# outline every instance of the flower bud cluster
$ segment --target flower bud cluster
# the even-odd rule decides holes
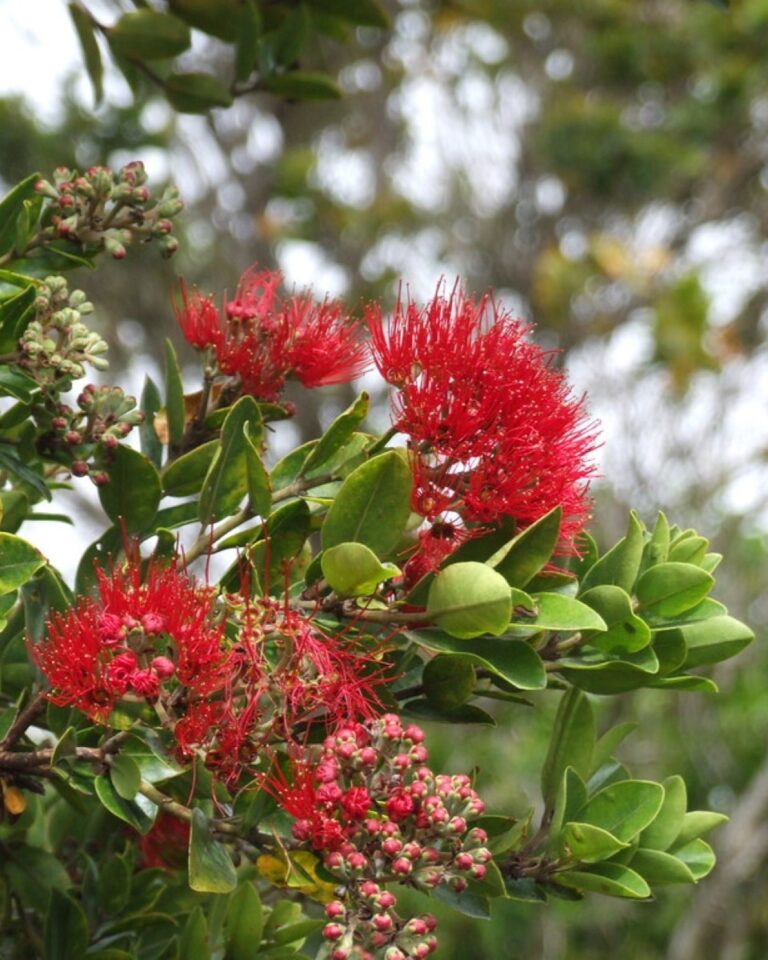
[[[492,855],[486,846],[487,834],[480,828],[469,829],[468,821],[483,813],[484,805],[465,775],[436,775],[428,766],[423,731],[416,725],[403,726],[397,715],[388,714],[364,726],[352,725],[341,728],[323,742],[321,755],[310,768],[297,769],[292,788],[273,790],[283,808],[297,817],[292,829],[295,839],[322,853],[325,868],[341,881],[344,897],[328,906],[329,922],[323,930],[332,960],[365,956],[385,960],[425,957],[435,949],[434,920],[429,917],[404,920],[395,912],[396,897],[383,885],[400,882],[428,892],[443,884],[460,893],[471,879],[482,879]]]
[[[48,431],[40,440],[46,454],[66,464],[75,476],[89,476],[97,486],[109,483],[109,475],[102,469],[91,469],[96,465],[108,464],[120,441],[127,437],[133,428],[143,422],[144,414],[136,408],[136,398],[127,394],[119,387],[88,384],[77,398],[77,410],[64,403],[56,404],[52,415],[47,418]]]
[[[137,240],[156,240],[164,256],[171,257],[178,247],[178,241],[172,234],[172,220],[184,207],[174,187],[168,186],[159,199],[152,197],[146,184],[147,174],[141,161],[132,161],[116,172],[105,166],[90,167],[84,174],[61,166],[54,171],[52,181],[41,179],[36,184],[36,191],[51,202],[43,238],[51,240],[59,238],[75,241],[89,248],[102,248],[116,260],[126,257],[126,247]]]
[[[105,370],[108,365],[105,355],[109,347],[99,334],[89,329],[84,318],[93,312],[93,307],[82,290],[69,291],[66,280],[60,276],[50,276],[39,286],[35,302],[35,317],[27,326],[20,339],[19,346],[21,356],[18,363],[42,381],[47,383],[60,378],[77,379],[85,376],[85,365],[89,364],[96,369]]]

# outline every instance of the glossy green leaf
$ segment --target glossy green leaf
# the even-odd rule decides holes
[[[157,812],[157,807],[142,798],[141,805],[137,802],[124,799],[118,793],[109,777],[101,774],[95,778],[94,784],[96,795],[101,803],[111,814],[127,823],[140,833],[145,834],[152,828]]]
[[[640,847],[654,850],[665,851],[675,843],[682,827],[687,805],[687,794],[685,782],[679,775],[673,775],[662,781],[665,793],[664,800],[658,814],[640,836]],[[646,877],[650,882],[654,882],[651,877]],[[645,876],[645,871],[639,870]]]
[[[162,400],[158,387],[150,376],[146,374],[140,402],[140,408],[144,415],[144,421],[138,427],[141,452],[159,469],[161,465],[163,447],[154,428],[154,418],[162,406]]]
[[[576,689],[571,689],[564,694],[560,702],[555,719],[547,756],[542,769],[541,780],[542,795],[548,808],[553,806],[566,768],[571,766],[583,779],[589,775],[596,738],[596,729],[594,716],[591,705],[585,695]]]
[[[685,813],[680,830],[675,841],[675,847],[686,847],[691,841],[699,838],[713,829],[727,822],[729,818],[723,814],[711,811],[691,811]]]
[[[594,587],[606,584],[618,586],[631,595],[639,571],[644,547],[644,527],[633,510],[630,515],[628,533],[589,569],[581,583],[581,591],[584,592]]]
[[[649,644],[651,640],[651,630],[645,622],[634,614],[630,596],[622,589],[614,585],[600,585],[580,594],[580,600],[598,613],[604,621],[607,627],[606,631],[588,635],[587,641],[605,654],[618,655],[637,652]]]
[[[37,293],[36,287],[30,281],[28,286],[16,295],[5,300],[0,305],[0,352],[9,353],[16,349],[18,341],[32,317],[34,312],[33,306]]]
[[[264,924],[263,911],[259,895],[252,883],[246,881],[240,885],[230,899],[225,920],[225,941],[226,947],[225,960],[253,960],[255,946],[261,941]]]
[[[311,474],[332,459],[337,452],[347,443],[357,428],[367,415],[369,407],[369,395],[364,391],[354,402],[335,419],[310,452],[300,471],[300,476]]]
[[[42,554],[33,546],[21,538],[9,533],[0,533],[0,596],[17,589],[31,579],[34,575],[46,562]]]
[[[562,508],[558,506],[525,529],[499,550],[486,562],[493,567],[514,587],[523,588],[541,570],[550,559],[558,540],[562,516]]]
[[[320,530],[324,550],[345,542],[362,542],[381,557],[393,550],[400,540],[409,518],[412,481],[410,469],[404,458],[395,451],[388,451],[356,467],[343,482]]]
[[[576,822],[568,822],[564,826],[560,836],[560,846],[564,854],[580,862],[593,863],[608,859],[620,850],[628,848],[629,844],[620,840],[605,830],[592,824]]]
[[[33,173],[13,187],[0,201],[0,255],[5,254],[12,249],[15,238],[15,226],[17,218],[24,206],[24,202],[36,196],[35,186],[40,178],[39,174]]]
[[[133,758],[121,751],[113,760],[110,766],[110,775],[112,783],[118,795],[125,800],[133,800],[138,792],[141,781],[141,772],[138,765]]]
[[[682,667],[689,669],[703,665],[723,661],[737,654],[754,639],[754,634],[746,625],[729,616],[720,616],[680,628],[688,651]]]
[[[441,710],[451,710],[467,702],[471,696],[476,684],[475,670],[470,659],[459,655],[442,654],[428,661],[424,668],[422,679],[425,694],[430,704]]]
[[[636,595],[644,611],[663,617],[674,617],[696,606],[709,592],[714,584],[714,579],[710,574],[698,567],[690,564],[666,562],[652,567],[641,576],[636,586]]]
[[[646,881],[640,875],[630,868],[617,863],[599,863],[586,868],[557,874],[556,883],[579,890],[617,897],[636,899],[645,899],[651,895],[651,891]]]
[[[100,502],[106,514],[117,527],[124,523],[126,533],[140,533],[150,528],[156,515],[162,494],[161,481],[157,470],[149,459],[137,451],[124,445],[120,445],[112,452],[112,460],[106,469],[110,482],[98,488]]]
[[[405,635],[418,644],[433,652],[458,653],[466,656],[479,667],[490,671],[520,690],[537,690],[546,688],[547,680],[543,662],[534,649],[526,641],[503,638],[484,638],[464,639],[453,637],[441,631],[427,629],[410,631]]]
[[[251,423],[242,425],[245,447],[246,475],[249,505],[253,513],[266,518],[272,510],[272,495],[270,478],[261,457],[260,445],[261,427]]]
[[[604,660],[601,655],[577,658],[563,658],[558,664],[558,672],[569,682],[585,691],[600,694],[613,694],[627,691],[654,684],[658,681],[659,662],[654,652],[649,646],[635,654],[627,655],[620,660]]]
[[[403,713],[422,721],[431,721],[450,724],[476,724],[490,726],[496,726],[496,720],[488,713],[470,702],[454,708],[440,708],[434,705],[424,698],[411,700],[404,704],[401,709]]]
[[[92,21],[88,13],[79,3],[71,2],[68,6],[70,14],[76,30],[81,47],[86,68],[93,87],[95,104],[99,104],[103,97],[103,66],[101,56]]]
[[[181,935],[179,947],[179,955],[184,958],[194,958],[194,960],[208,960],[212,957],[208,937],[208,923],[201,907],[197,905],[188,916]]]
[[[172,73],[164,80],[164,89],[169,102],[180,113],[205,113],[212,108],[230,106],[233,101],[233,96],[229,89],[212,74],[201,72],[188,72],[184,73]]]
[[[606,627],[604,620],[595,610],[575,598],[555,593],[540,593],[532,595],[536,616],[532,619],[517,616],[513,626],[539,630],[546,629],[560,631],[574,631],[587,630],[604,631]]]
[[[125,14],[107,32],[107,38],[112,50],[117,56],[129,59],[147,60],[173,58],[190,47],[191,37],[189,27],[181,20],[173,15],[148,9],[143,9],[135,12]]]
[[[572,767],[568,766],[565,770],[559,786],[552,810],[550,829],[551,840],[550,845],[552,849],[557,850],[561,831],[565,824],[574,821],[577,813],[586,803],[588,799],[588,793],[587,786],[582,778]]]
[[[381,563],[375,553],[362,543],[343,543],[323,551],[321,558],[321,567],[323,576],[333,590],[343,597],[368,596],[374,593],[380,583],[400,574],[399,568],[390,563]]]
[[[578,813],[578,820],[604,828],[622,841],[630,841],[651,823],[658,813],[664,800],[664,789],[661,784],[648,781],[626,780],[608,786],[596,793]]]
[[[228,893],[237,887],[237,875],[229,853],[224,845],[214,839],[211,834],[208,819],[200,808],[195,808],[192,812],[188,862],[190,888],[196,891],[206,893]]]
[[[509,623],[512,612],[512,600],[509,585],[499,573],[484,564],[473,562],[450,565],[438,573],[429,589],[427,612],[428,618],[452,636],[464,639],[469,639],[487,633],[498,635],[504,632]]]
[[[85,953],[89,940],[87,919],[82,908],[73,898],[54,887],[51,892],[51,897],[45,918],[44,939],[45,960],[81,960]]]
[[[715,866],[716,858],[711,846],[705,841],[701,839],[694,839],[683,845],[677,845],[668,852],[683,862],[697,881],[707,876]]]
[[[169,496],[178,497],[185,497],[199,493],[220,445],[219,440],[215,439],[204,443],[170,462],[161,473],[161,480],[164,492]]]
[[[695,883],[696,879],[688,866],[681,860],[673,855],[657,849],[645,849],[641,846],[634,854],[631,860],[631,867],[642,875],[647,882],[653,886],[672,884],[690,884]]]
[[[487,897],[474,894],[467,890],[457,893],[445,884],[435,887],[431,894],[434,899],[446,904],[463,915],[476,919],[490,919],[490,902]]]
[[[260,424],[261,416],[257,403],[251,396],[246,395],[240,398],[229,411],[222,427],[219,448],[206,475],[200,497],[199,518],[203,524],[235,514],[248,493],[248,463],[249,451],[244,434],[246,425]]]
[[[172,449],[178,446],[184,436],[185,422],[185,407],[182,377],[174,345],[170,339],[166,339],[165,346],[166,405],[165,410],[169,442]]]

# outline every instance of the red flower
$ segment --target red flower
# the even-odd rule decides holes
[[[475,302],[456,289],[446,298],[441,287],[424,310],[399,302],[387,332],[378,309],[368,310],[375,363],[384,377],[400,389],[394,399],[395,427],[409,436],[414,475],[413,507],[431,520],[456,510],[467,523],[490,524],[508,515],[523,529],[558,505],[562,506],[561,546],[567,550],[586,520],[589,511],[588,482],[596,470],[588,458],[596,446],[596,426],[587,420],[582,401],[574,398],[562,374],[551,367],[550,356],[525,338],[527,328],[487,297]]]
[[[204,296],[194,287],[190,294],[183,279],[181,285],[182,305],[174,307],[177,321],[185,338],[190,344],[198,349],[202,349],[219,344],[224,336],[219,312],[212,298]]]
[[[183,868],[186,864],[190,830],[189,824],[177,817],[164,811],[160,811],[154,824],[147,834],[139,838],[138,845],[141,857],[141,863],[144,868],[159,868],[169,871]]]
[[[277,399],[288,377],[298,379],[306,388],[346,382],[360,375],[368,364],[368,349],[360,339],[358,326],[349,319],[340,303],[333,301],[316,302],[307,296],[280,297],[278,291],[282,278],[279,273],[251,268],[241,276],[234,299],[225,301],[223,318],[211,300],[194,291],[190,296],[182,285],[183,308],[177,311],[177,319],[187,340],[195,346],[214,346],[220,372],[240,379],[243,392],[268,401]]]
[[[308,763],[300,761],[291,765],[291,782],[277,763],[271,774],[262,783],[262,788],[273,797],[281,808],[295,818],[296,822],[292,828],[295,838],[301,840],[311,840],[314,849],[330,851],[337,850],[346,837],[341,824],[326,812],[327,806],[318,798],[314,770]]]
[[[68,612],[54,615],[49,623],[47,638],[31,648],[31,656],[52,685],[50,699],[58,705],[73,705],[98,721],[105,721],[117,701],[130,689],[140,696],[157,697],[161,681],[177,674],[182,683],[204,693],[220,686],[223,657],[221,650],[222,629],[212,624],[211,615],[215,593],[209,588],[194,584],[175,564],[163,569],[152,563],[142,577],[140,557],[133,555],[123,566],[114,568],[109,575],[97,568],[98,599],[81,598]],[[168,644],[158,671],[154,664],[156,643]]]
[[[454,552],[458,546],[470,537],[467,531],[450,522],[438,521],[418,533],[419,542],[417,549],[409,558],[403,567],[404,585],[408,590],[423,577],[438,570],[443,560]]]

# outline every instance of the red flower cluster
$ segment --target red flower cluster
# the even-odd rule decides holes
[[[190,294],[182,284],[182,304],[175,314],[186,339],[196,348],[214,347],[220,373],[239,378],[244,393],[269,401],[277,399],[288,377],[293,377],[308,387],[347,382],[360,375],[368,364],[367,346],[360,340],[358,328],[345,313],[341,303],[334,301],[315,302],[308,296],[279,297],[278,289],[283,277],[278,273],[251,268],[242,275],[233,300],[225,301],[223,317],[212,299],[194,290]]]
[[[470,830],[467,821],[482,814],[484,806],[467,777],[435,775],[425,764],[428,758],[423,731],[415,724],[404,728],[396,714],[387,714],[365,726],[348,724],[326,738],[318,755],[310,748],[292,768],[291,782],[279,767],[262,785],[295,820],[292,830],[295,839],[324,854],[324,866],[345,885],[345,901],[334,901],[325,908],[330,921],[323,930],[334,960],[347,960],[353,956],[384,957],[425,957],[436,948],[433,917],[402,919],[395,913],[396,897],[381,885],[391,882],[404,882],[428,892],[443,883],[458,891],[465,889],[469,878],[483,878],[491,854],[485,846],[487,835],[478,828]]]
[[[596,429],[587,419],[581,400],[574,399],[562,374],[552,368],[548,354],[525,338],[527,328],[487,297],[475,302],[456,288],[447,298],[440,287],[432,301],[422,310],[412,303],[399,303],[387,330],[379,307],[371,307],[367,313],[375,362],[386,380],[399,389],[394,399],[394,426],[409,437],[414,473],[414,509],[431,520],[449,511],[458,512],[467,523],[490,524],[508,515],[523,529],[558,505],[563,506],[562,545],[567,548],[588,518],[589,501],[587,487],[596,470],[588,458],[596,446]]]
[[[92,718],[104,723],[117,702],[126,695],[156,700],[165,681],[174,680],[205,693],[221,684],[223,630],[213,624],[210,616],[215,598],[214,590],[194,583],[175,564],[164,568],[151,564],[142,577],[140,557],[134,556],[108,574],[97,568],[98,599],[82,598],[64,614],[53,614],[45,641],[31,647],[31,657],[52,684],[50,698],[55,704],[75,706]]]

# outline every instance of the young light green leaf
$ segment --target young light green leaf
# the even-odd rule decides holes
[[[578,820],[596,825],[610,832],[620,840],[629,842],[651,823],[658,813],[664,800],[664,790],[663,785],[649,781],[625,780],[607,786],[594,795],[578,813]]]
[[[664,800],[658,814],[645,830],[641,833],[639,841],[641,847],[661,851],[665,851],[675,843],[682,827],[687,805],[687,794],[685,782],[679,775],[673,775],[662,781],[665,793]],[[654,880],[638,867],[643,874],[653,884]]]
[[[639,579],[636,589],[636,594],[643,611],[666,618],[674,617],[694,607],[706,597],[714,584],[714,577],[699,567],[685,563],[665,562],[650,568]]]
[[[561,699],[555,719],[549,750],[542,769],[541,782],[542,794],[548,809],[553,806],[566,768],[570,766],[584,779],[589,775],[596,738],[596,729],[594,716],[591,705],[585,695],[576,689],[569,689]]]
[[[548,562],[557,543],[562,517],[562,508],[558,506],[525,529],[494,554],[487,562],[503,576],[512,587],[523,588]]]
[[[651,891],[646,881],[635,871],[618,863],[604,862],[579,870],[571,870],[557,874],[556,882],[564,886],[586,892],[592,892],[610,896],[634,899],[645,899],[651,895]]]
[[[624,590],[614,585],[600,585],[580,594],[580,600],[597,612],[606,623],[607,630],[590,635],[586,638],[588,642],[605,654],[619,656],[641,650],[651,642],[651,630],[645,622],[634,614],[630,597]]]
[[[487,633],[498,635],[504,632],[509,623],[512,612],[512,599],[509,585],[499,573],[484,564],[473,562],[450,565],[439,572],[430,586],[427,604],[427,617],[452,636],[464,639],[469,639]]]
[[[333,590],[343,597],[368,596],[374,593],[381,582],[400,574],[399,568],[390,563],[381,563],[375,553],[362,543],[343,543],[323,551],[321,558],[321,568],[324,577]]]
[[[42,554],[33,546],[21,538],[10,533],[0,532],[0,596],[17,589],[31,579],[39,569],[45,565],[46,561]]]
[[[188,859],[189,881],[190,887],[194,890],[205,893],[228,893],[237,887],[237,875],[230,856],[225,846],[212,837],[208,819],[200,808],[194,808],[192,814]]]
[[[678,857],[658,849],[646,849],[642,847],[634,853],[630,862],[633,869],[642,875],[647,882],[653,886],[669,884],[690,884],[695,883],[696,879],[688,866]]]
[[[629,844],[620,840],[607,831],[592,824],[571,821],[565,824],[560,835],[560,847],[563,854],[581,862],[592,863],[608,859],[620,850],[628,848]]]
[[[582,593],[596,586],[607,584],[617,585],[631,595],[638,574],[644,547],[644,526],[632,510],[627,534],[588,570],[581,584]]]
[[[539,630],[545,629],[561,631],[577,631],[584,630],[605,631],[606,625],[601,616],[589,606],[574,598],[560,594],[546,592],[532,595],[536,615],[534,619],[520,618],[515,620],[515,625],[528,629]]]

